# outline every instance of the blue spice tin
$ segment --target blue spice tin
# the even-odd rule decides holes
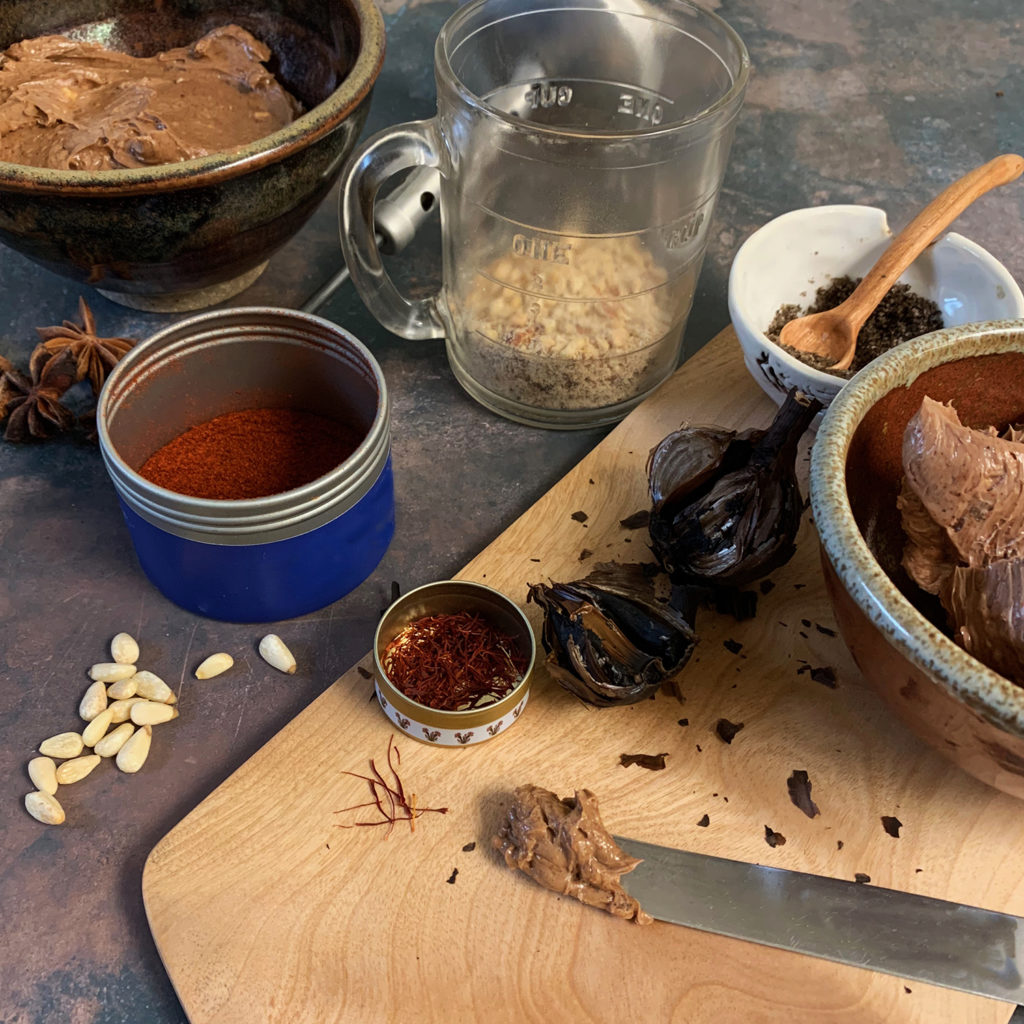
[[[320,317],[280,308],[251,307],[215,311],[186,319],[138,344],[121,360],[107,380],[98,402],[97,423],[101,452],[119,498],[139,561],[146,575],[166,597],[190,611],[216,619],[243,622],[277,621],[314,611],[342,597],[366,579],[384,555],[394,532],[394,499],[390,447],[390,402],[380,367],[368,349],[345,330]],[[191,497],[155,485],[137,472],[151,454],[191,427],[224,413],[282,405],[349,420],[365,434],[353,454],[329,473],[301,487],[265,497],[241,500],[214,500]]]

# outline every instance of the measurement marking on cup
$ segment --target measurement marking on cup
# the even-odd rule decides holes
[[[572,245],[518,233],[513,236],[511,247],[514,254],[518,256],[524,256],[537,260],[551,262],[566,265],[570,264],[570,256]]]
[[[644,96],[627,92],[621,92],[618,98],[617,112],[630,115],[654,125],[660,124],[664,116],[664,108],[658,100],[651,96]]]
[[[525,99],[528,106],[534,110],[542,108],[546,109],[557,106],[562,107],[568,106],[572,102],[573,92],[572,86],[551,82],[539,82],[532,85],[526,92]]]
[[[697,236],[705,218],[705,210],[698,210],[679,222],[660,228],[662,242],[666,249],[671,250],[679,248]]]

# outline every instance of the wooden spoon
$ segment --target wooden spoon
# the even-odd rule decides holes
[[[993,188],[1014,181],[1024,172],[1024,158],[1014,154],[1004,154],[971,171],[951,184],[925,207],[895,238],[849,297],[833,309],[800,317],[786,324],[780,333],[780,342],[784,345],[831,361],[830,370],[847,370],[853,361],[858,334],[864,323],[902,273],[931,242],[976,199]]]

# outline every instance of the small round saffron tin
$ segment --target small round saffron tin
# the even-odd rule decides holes
[[[490,587],[469,581],[449,580],[430,583],[410,591],[396,600],[385,612],[377,628],[374,639],[375,691],[380,706],[389,719],[412,738],[438,746],[459,747],[483,742],[505,732],[521,717],[527,703],[536,652],[535,639],[528,620],[520,607],[505,595]],[[508,694],[481,706],[457,710],[439,710],[408,697],[391,679],[387,670],[389,646],[405,631],[428,617],[457,615],[461,612],[476,616],[509,641],[523,668]]]
[[[390,448],[390,402],[381,370],[368,348],[343,329],[324,319],[286,309],[250,307],[214,311],[184,320],[139,343],[114,367],[100,396],[97,412],[99,444],[142,568],[154,585],[174,603],[206,617],[239,622],[268,622],[293,617],[324,607],[354,589],[373,571],[387,549],[394,531],[394,500]],[[193,497],[155,484],[138,471],[151,455],[193,427],[229,413],[271,408],[299,410],[342,422],[352,429],[357,447],[333,469],[298,487],[262,497],[229,500]]]

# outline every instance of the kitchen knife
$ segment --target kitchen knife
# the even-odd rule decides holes
[[[1024,940],[1024,918],[864,884],[741,862],[674,849],[616,836],[615,841],[629,854],[643,862],[621,879],[623,886],[649,915],[664,921],[1014,1003],[1024,1003],[1019,942]]]

